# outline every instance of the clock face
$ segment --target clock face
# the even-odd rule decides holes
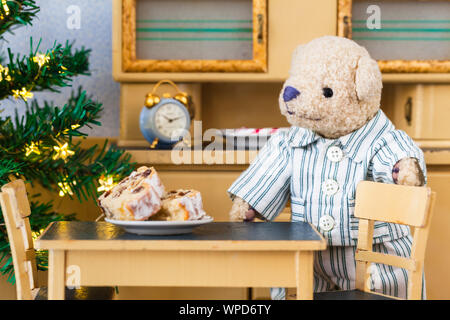
[[[183,109],[184,107],[172,102],[168,102],[157,109],[155,113],[155,126],[157,131],[162,135],[169,139],[174,140],[185,133],[182,131],[188,127],[188,120],[186,112]]]

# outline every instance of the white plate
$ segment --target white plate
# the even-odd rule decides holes
[[[286,131],[290,128],[239,128],[237,129],[224,129],[220,130],[221,134],[226,140],[228,147],[232,146],[236,150],[258,150],[264,147],[269,138],[274,134],[279,131]]]
[[[195,227],[208,223],[212,222],[214,219],[211,217],[206,217],[200,220],[180,221],[130,221],[114,220],[105,218],[105,221],[120,227],[124,228],[126,232],[142,235],[167,235],[182,234],[191,233]]]

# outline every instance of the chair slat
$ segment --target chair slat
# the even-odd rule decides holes
[[[376,252],[368,251],[361,251],[357,250],[355,257],[356,261],[361,261],[384,264],[398,267],[410,270],[411,271],[415,271],[417,267],[417,264],[415,260],[403,257],[385,254]]]
[[[359,218],[408,225],[416,227],[422,227],[426,224],[427,204],[428,195],[431,189],[425,187],[418,187],[402,186],[390,184],[377,183],[368,181],[362,181],[357,185],[356,197],[355,216]]]

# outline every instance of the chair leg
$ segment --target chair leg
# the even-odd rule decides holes
[[[410,300],[421,300],[422,298],[423,275],[423,270],[422,268],[418,268],[418,270],[410,272],[409,277],[410,275],[410,279],[408,284],[408,288],[407,299]]]

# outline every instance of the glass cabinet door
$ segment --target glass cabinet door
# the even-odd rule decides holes
[[[374,1],[362,0],[339,0],[338,11],[338,35],[351,38],[366,48],[374,59],[378,60],[381,71],[386,73],[393,72],[428,72],[445,73],[450,72],[450,1],[446,0],[429,1],[411,0],[378,0]]]
[[[122,0],[122,39],[123,69],[127,72],[265,72],[267,68],[267,0]]]

